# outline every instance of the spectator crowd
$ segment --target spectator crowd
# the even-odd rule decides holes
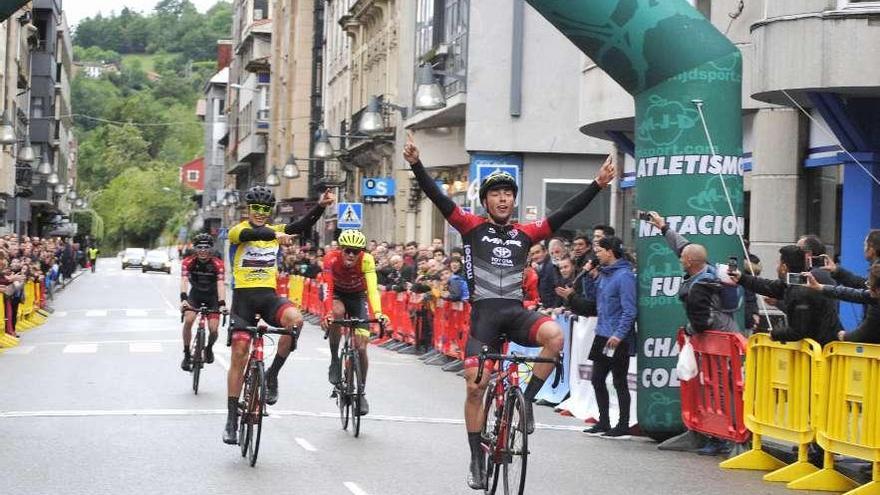
[[[86,258],[79,244],[56,237],[46,238],[10,235],[0,237],[0,292],[3,296],[5,333],[18,338],[16,330],[17,325],[18,307],[25,301],[26,295],[25,286],[27,282],[37,282],[50,296],[57,286],[70,280],[78,267],[85,266]]]

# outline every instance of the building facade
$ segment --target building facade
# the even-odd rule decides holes
[[[28,121],[27,112],[28,105],[27,90],[30,86],[30,51],[36,47],[37,37],[37,30],[33,23],[32,6],[26,5],[0,23],[0,77],[2,81],[2,111],[13,125],[16,136],[21,142],[3,147],[0,157],[0,215],[4,220],[0,225],[2,233],[17,232],[16,219],[19,226],[26,226],[30,218],[30,208],[29,199],[25,197],[31,193],[31,165],[21,163],[22,187],[17,184],[18,153],[26,138]]]
[[[225,167],[226,147],[221,143],[229,131],[227,125],[227,106],[229,71],[228,65],[231,58],[232,41],[222,40],[218,42],[218,70],[205,85],[203,98],[198,103],[197,114],[204,123],[205,156],[204,161],[204,192],[202,196],[202,206],[209,208],[204,214],[205,229],[212,232],[218,231],[223,221],[224,212],[222,208],[222,204],[227,195]],[[210,200],[220,201],[221,207],[210,209]]]
[[[232,58],[229,69],[227,106],[228,110],[228,134],[219,142],[226,147],[226,173],[232,176],[227,179],[227,188],[238,192],[241,198],[250,185],[266,183],[268,140],[271,115],[269,102],[270,93],[273,27],[269,0],[236,0],[233,4]]]
[[[310,176],[308,165],[311,149],[313,126],[311,121],[313,100],[313,50],[315,34],[314,27],[315,0],[273,0],[272,7],[273,24],[271,74],[271,106],[273,112],[269,132],[268,164],[270,169],[280,178],[280,184],[276,189],[276,197],[283,203],[279,211],[284,220],[290,220],[296,213],[305,213],[303,202],[310,196],[309,188]],[[296,178],[284,177],[285,165],[291,162],[299,172]]]

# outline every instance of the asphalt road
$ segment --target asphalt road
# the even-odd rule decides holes
[[[329,352],[318,328],[307,324],[297,352],[280,374],[280,399],[265,421],[259,461],[252,469],[234,448],[220,442],[226,407],[225,384],[228,350],[218,342],[218,360],[203,371],[199,396],[192,394],[190,374],[180,371],[179,272],[142,274],[139,270],[122,271],[117,259],[100,259],[97,274],[85,273],[54,300],[55,313],[46,324],[22,335],[21,345],[0,355],[0,494],[115,494],[190,493],[235,494],[248,493],[369,494],[473,494],[465,485],[468,452],[462,419],[463,379],[407,356],[373,347],[367,392],[372,408],[357,439],[342,430],[326,378]],[[563,494],[665,494],[790,493],[782,486],[762,483],[760,473],[723,471],[717,467],[719,459],[660,451],[648,440],[615,441],[584,436],[579,421],[557,415],[549,408],[535,407],[538,430],[530,439],[528,492]]]

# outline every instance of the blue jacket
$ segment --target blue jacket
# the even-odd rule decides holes
[[[468,285],[464,278],[456,274],[452,274],[448,280],[447,285],[447,289],[449,293],[449,297],[447,299],[451,301],[469,301],[469,290]]]
[[[623,341],[634,335],[633,330],[637,315],[637,289],[636,278],[631,265],[628,261],[621,259],[610,266],[601,266],[596,295],[598,319],[595,331],[597,335],[605,337],[616,337]]]

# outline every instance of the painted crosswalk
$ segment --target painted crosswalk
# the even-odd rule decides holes
[[[162,352],[163,348],[162,343],[152,342],[137,342],[129,344],[129,351],[132,353],[158,353]]]
[[[109,314],[107,310],[95,309],[92,310],[87,310],[85,314],[86,317],[105,317]]]
[[[69,344],[61,351],[64,353],[74,354],[97,353],[97,344]]]

